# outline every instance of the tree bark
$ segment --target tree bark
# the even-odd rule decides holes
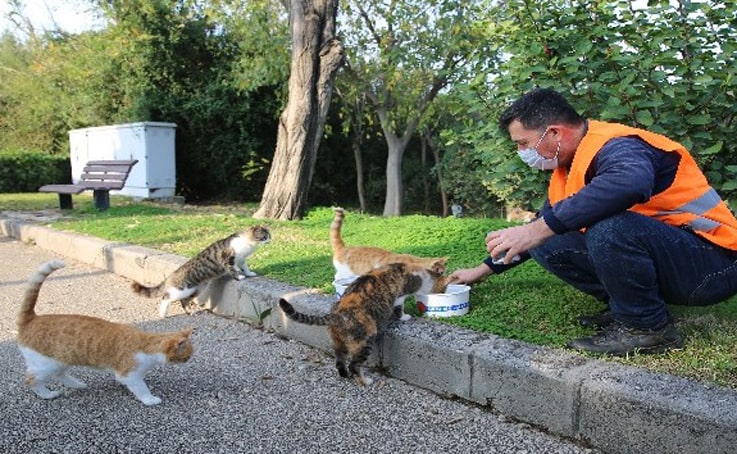
[[[396,134],[389,119],[389,109],[386,104],[378,105],[377,112],[382,130],[385,136],[388,148],[386,175],[387,181],[386,196],[383,216],[401,216],[403,212],[403,195],[402,168],[403,155],[412,136],[415,132],[424,113],[439,91],[444,86],[446,79],[436,79],[432,87],[419,102],[417,111],[409,118],[401,136]],[[378,97],[368,92],[367,97],[377,103]]]
[[[403,189],[402,168],[403,156],[406,146],[400,143],[398,140],[387,137],[388,151],[386,170],[386,178],[387,182],[385,203],[384,207],[383,216],[400,216],[403,212]]]
[[[343,44],[335,35],[338,0],[289,0],[289,7],[292,47],[292,60],[287,104],[279,119],[276,150],[259,208],[253,217],[283,220],[302,219],[306,210],[308,193],[314,171],[318,147],[322,136],[333,89],[335,75],[344,58]]]
[[[441,197],[442,207],[442,217],[447,217],[449,214],[449,209],[448,196],[445,188],[445,184],[441,168],[441,163],[440,148],[434,138],[431,130],[426,129],[423,134],[424,139],[430,148],[434,159],[434,163],[438,180],[438,185]]]
[[[362,142],[362,133],[359,128],[359,132],[355,134],[352,141],[352,145],[356,169],[357,187],[357,193],[359,200],[360,208],[363,213],[368,211],[364,188],[364,171],[363,167],[361,146]]]
[[[389,119],[389,113],[387,108],[383,106],[379,106],[377,112],[387,145],[388,151],[386,169],[386,195],[383,216],[400,216],[403,212],[403,189],[402,168],[403,156],[410,139],[416,128],[418,120],[413,119],[406,128],[402,137],[395,135],[391,126]]]
[[[420,151],[421,172],[423,191],[423,205],[424,207],[423,214],[430,214],[430,184],[428,179],[427,158],[427,150],[428,146],[425,134],[421,134],[420,137],[421,146]]]

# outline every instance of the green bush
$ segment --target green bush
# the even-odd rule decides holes
[[[0,193],[36,192],[41,185],[56,183],[71,183],[71,168],[68,156],[52,155],[36,151],[10,151],[0,153]]]

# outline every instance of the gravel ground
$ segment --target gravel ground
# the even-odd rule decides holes
[[[369,370],[374,383],[365,389],[338,377],[331,357],[318,350],[253,327],[207,313],[157,318],[157,302],[133,295],[125,278],[66,259],[67,267],[54,273],[43,286],[37,307],[37,313],[79,313],[135,324],[154,331],[168,331],[194,325],[195,356],[186,364],[161,366],[150,371],[146,380],[153,393],[164,401],[154,408],[141,405],[108,371],[80,368],[74,372],[90,386],[86,390],[66,390],[59,398],[47,401],[38,398],[23,384],[23,363],[15,343],[15,316],[26,279],[42,261],[61,258],[47,251],[0,236],[0,359],[3,363],[0,394],[0,453],[104,453],[131,452],[164,453],[270,452],[329,453],[335,452],[410,453],[596,453],[570,440],[564,440],[468,403],[448,399]]]

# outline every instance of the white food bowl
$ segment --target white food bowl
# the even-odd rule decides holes
[[[358,278],[356,277],[350,277],[348,278],[343,278],[337,279],[333,281],[333,285],[335,289],[336,294],[340,299],[345,292],[346,288],[354,281]],[[395,300],[395,305],[403,304],[407,296],[401,296]]]
[[[337,279],[333,281],[333,285],[335,289],[336,294],[340,299],[348,286],[357,278],[355,277],[345,278]]]
[[[418,310],[429,317],[448,317],[468,314],[469,306],[470,286],[454,284],[449,284],[445,293],[423,294],[415,294]]]

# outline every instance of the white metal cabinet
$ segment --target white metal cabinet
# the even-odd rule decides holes
[[[149,199],[168,198],[175,196],[176,181],[175,136],[176,124],[159,122],[139,122],[78,129],[69,131],[72,179],[74,183],[78,182],[85,164],[91,160],[106,160],[110,159],[125,160],[137,159],[139,161],[132,169],[124,188],[117,192],[124,195]]]

